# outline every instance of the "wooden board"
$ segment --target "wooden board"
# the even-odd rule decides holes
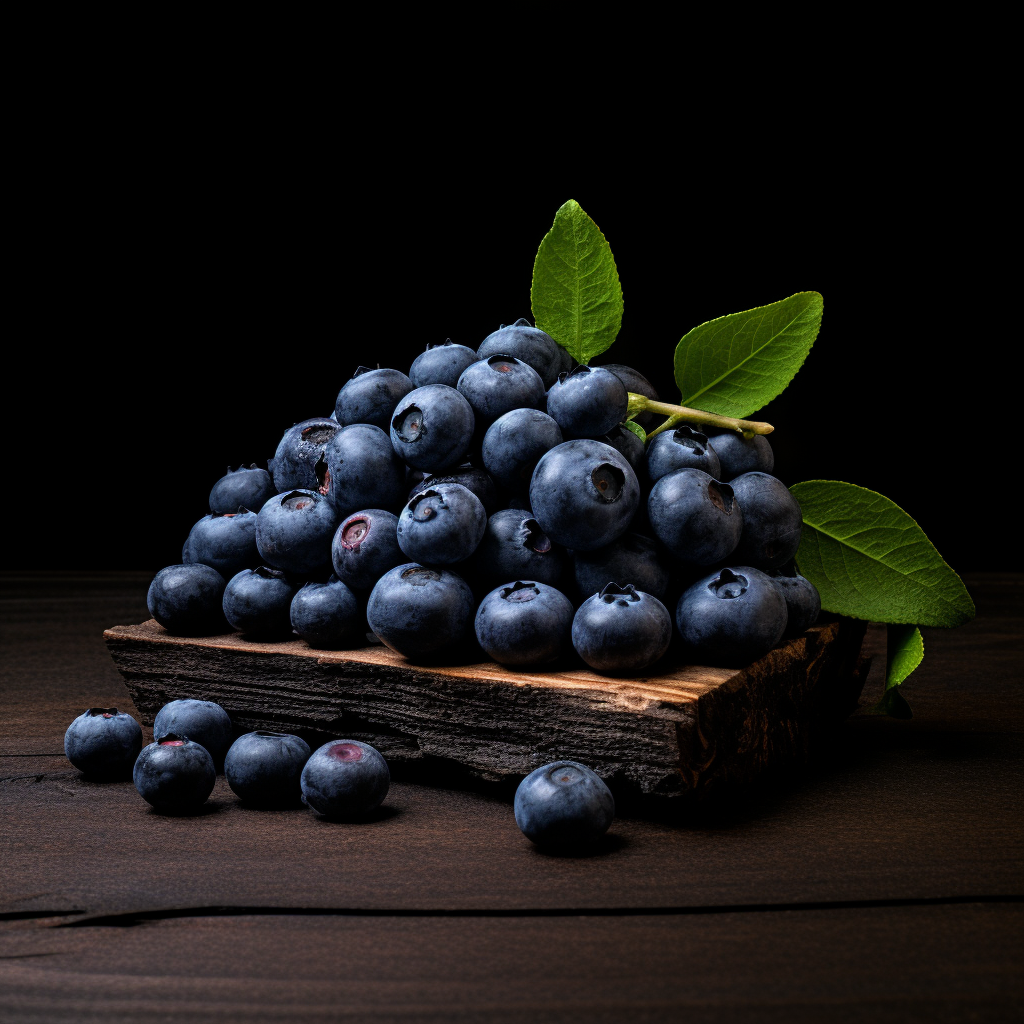
[[[301,640],[272,643],[249,642],[237,634],[198,639],[174,637],[153,621],[107,629],[103,638],[146,724],[168,700],[185,697],[213,700],[225,707],[240,730],[267,728],[298,733],[315,742],[341,736],[364,739],[380,749],[399,776],[417,781],[466,776],[510,786],[539,765],[565,757],[588,764],[604,777],[620,800],[662,803],[663,799],[705,794],[725,785],[749,782],[765,769],[803,758],[819,728],[842,720],[855,708],[868,666],[859,658],[865,623],[836,617],[783,644],[743,670],[681,665],[645,678],[619,679],[579,669],[550,672],[514,672],[494,663],[436,666],[414,665],[383,646],[334,651],[314,650]]]

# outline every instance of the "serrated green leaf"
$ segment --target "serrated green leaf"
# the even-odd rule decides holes
[[[712,320],[693,329],[680,340],[675,353],[675,378],[682,396],[682,405],[728,416],[744,418],[760,409],[783,391],[801,367],[817,335],[822,318],[823,300],[820,294],[812,291],[799,293],[772,304]]]
[[[622,290],[609,244],[596,224],[574,200],[569,200],[558,210],[552,227],[541,241],[535,261],[531,291],[531,304],[536,326],[545,331],[579,363],[584,364],[608,349],[614,341],[621,325],[623,306]]]
[[[642,442],[646,445],[646,431],[640,426],[632,420],[628,420],[622,423],[622,426],[630,430],[639,437]]]
[[[840,481],[811,480],[789,488],[801,506],[803,521],[802,537],[796,559],[799,571],[818,588],[824,610],[866,620],[896,624],[954,627],[974,617],[974,604],[962,581],[939,554],[915,521],[890,499],[868,489]]]

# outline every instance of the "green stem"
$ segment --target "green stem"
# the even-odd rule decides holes
[[[628,415],[632,417],[643,412],[651,412],[664,415],[668,418],[646,436],[651,437],[674,427],[681,422],[712,426],[741,432],[747,437],[770,434],[775,429],[770,423],[746,420],[714,414],[695,409],[652,400],[635,393],[629,393]]]

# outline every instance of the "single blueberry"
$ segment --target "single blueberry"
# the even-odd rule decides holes
[[[147,605],[150,615],[170,633],[183,636],[215,635],[228,631],[222,608],[222,601],[226,582],[223,576],[210,566],[202,564],[184,564],[165,567],[158,572],[150,584],[147,595]]]
[[[335,419],[342,426],[358,423],[371,424],[387,431],[395,408],[399,401],[414,389],[414,384],[408,376],[397,369],[385,368],[371,369],[360,365],[338,394],[335,407]]]
[[[245,634],[251,639],[276,640],[289,638],[292,631],[290,615],[291,603],[299,586],[282,571],[265,566],[251,570],[244,570],[228,581],[223,597],[223,613],[232,628]]]
[[[626,458],[639,478],[644,471],[645,453],[644,443],[636,433],[624,424],[620,423],[598,439],[611,446]]]
[[[447,570],[429,568],[413,563],[407,563],[391,570],[378,581],[370,595],[367,610],[367,619],[371,630],[387,647],[410,660],[425,659],[457,647],[472,635],[473,617],[476,606],[471,588],[461,577]]]
[[[467,487],[481,500],[488,515],[492,514],[501,507],[498,491],[494,481],[488,472],[467,462],[446,471],[434,474],[426,474],[407,492],[406,503],[418,492],[448,484],[457,484]]]
[[[609,583],[600,592],[588,598],[576,612],[572,626],[572,642],[578,654],[592,668],[601,673],[638,673],[656,663],[668,650],[672,637],[672,618],[664,604],[653,595],[636,590],[634,586]]]
[[[519,668],[540,666],[557,660],[569,646],[573,617],[573,606],[567,597],[558,590],[544,583],[516,581],[491,591],[481,603],[475,616],[475,632],[481,647],[497,663]]]
[[[540,410],[531,408],[518,408],[510,411],[499,417],[488,427],[482,442],[481,455],[484,466],[497,483],[510,492],[519,493],[528,492],[531,477],[537,462],[544,454],[563,442],[562,432],[553,418]]]
[[[467,367],[480,358],[475,351],[467,346],[455,344],[449,339],[442,345],[428,345],[425,351],[416,357],[408,375],[416,388],[430,384],[442,384],[455,388],[461,374]]]
[[[756,471],[770,473],[774,470],[774,455],[770,443],[764,435],[756,435],[749,439],[732,431],[714,432],[712,428],[707,428],[706,432],[719,460],[721,468],[720,480],[729,481],[740,474]]]
[[[605,369],[580,365],[568,373],[561,373],[547,395],[547,411],[555,420],[566,438],[596,437],[606,434],[627,418],[628,394],[622,382],[616,375]]]
[[[332,570],[331,546],[340,518],[329,501],[316,490],[297,489],[278,494],[266,502],[257,516],[255,533],[258,551],[264,564],[300,576],[325,579]]]
[[[459,391],[446,385],[436,384],[418,388],[406,395],[395,408],[390,424],[390,436],[393,447],[398,456],[411,467],[431,473],[440,473],[453,468],[464,462],[472,443],[475,427],[475,417],[471,405]]]
[[[240,466],[237,470],[227,469],[227,473],[216,482],[210,492],[209,506],[212,513],[233,513],[242,508],[257,512],[268,498],[273,496],[277,491],[270,473],[253,463],[248,467]]]
[[[474,573],[485,588],[489,590],[510,580],[523,579],[533,580],[557,587],[561,582],[566,564],[566,554],[562,547],[552,542],[528,510],[506,509],[497,512],[488,519],[484,536],[473,557]]]
[[[322,454],[327,443],[340,429],[340,425],[332,418],[310,418],[294,425],[285,432],[276,450],[274,458],[268,462],[275,490],[279,492],[298,488],[315,489],[318,485],[314,468]]]
[[[655,483],[648,498],[647,513],[655,535],[677,559],[692,565],[708,566],[727,560],[738,545],[743,527],[743,514],[730,486],[714,479],[707,473],[697,469],[681,469],[667,474]]]
[[[266,808],[283,807],[299,804],[302,796],[300,781],[302,771],[311,754],[309,745],[298,736],[278,732],[259,730],[243,734],[232,744],[225,757],[224,774],[231,789],[247,805]]]
[[[671,579],[670,560],[664,548],[654,539],[631,531],[608,546],[591,551],[576,551],[573,556],[573,570],[577,594],[583,600],[599,593],[608,583],[632,582],[638,590],[648,593],[663,601],[669,591]]]
[[[113,708],[97,708],[89,709],[72,721],[65,733],[64,744],[65,753],[72,765],[88,777],[100,780],[130,778],[133,765],[142,747],[143,736],[141,726],[132,716]]]
[[[376,748],[359,740],[349,739],[335,739],[321,746],[309,757],[301,773],[301,789],[303,801],[316,812],[328,818],[344,820],[362,818],[377,809],[386,797],[390,784],[390,774],[386,761]]]
[[[514,800],[514,812],[516,823],[525,836],[539,846],[555,849],[584,848],[595,843],[607,832],[616,812],[614,798],[604,781],[591,769],[578,762],[561,760],[544,765],[527,775],[518,786]]]
[[[348,516],[339,526],[332,541],[332,560],[336,576],[349,587],[357,591],[369,591],[387,571],[408,561],[398,544],[397,531],[398,517],[390,511],[379,509],[365,509]]]
[[[133,782],[141,796],[161,813],[187,813],[195,811],[206,801],[212,792],[216,781],[216,771],[212,757],[204,746],[184,736],[169,734],[159,734],[159,738],[142,749],[133,767]]]
[[[734,566],[713,572],[690,586],[681,596],[676,611],[676,625],[689,658],[693,663],[743,667],[763,656],[781,640],[787,627],[788,613],[785,598],[769,576],[754,567]]]
[[[155,737],[170,733],[186,736],[208,750],[216,766],[220,766],[231,743],[233,729],[230,717],[223,707],[212,701],[188,698],[183,698],[166,703],[155,716],[153,730]]]
[[[245,508],[227,513],[215,513],[205,516],[194,524],[187,539],[188,563],[209,565],[227,579],[246,568],[252,568],[260,564],[261,559],[256,542],[257,513]]]
[[[791,564],[781,568],[769,570],[767,574],[782,594],[786,602],[788,615],[788,622],[784,637],[797,637],[815,624],[819,616],[821,608],[820,594],[814,584],[798,573]]]
[[[599,441],[585,439],[568,441],[550,450],[538,461],[530,485],[530,502],[536,519],[545,533],[557,543],[574,550],[593,550],[610,544],[628,530],[640,500],[640,488],[636,475],[626,459],[612,447]]]
[[[739,543],[731,559],[764,570],[780,567],[793,559],[799,547],[802,530],[802,515],[799,503],[782,481],[767,473],[755,471],[741,474],[732,479],[731,486],[743,513],[743,527]]]
[[[327,582],[308,582],[295,593],[290,606],[290,620],[293,632],[305,641],[310,647],[328,649],[352,646],[365,641],[365,621],[359,600],[348,586],[333,575]]]
[[[477,359],[486,359],[494,355],[511,355],[532,367],[541,378],[544,389],[552,385],[563,368],[562,358],[568,355],[547,333],[533,326],[523,317],[510,326],[502,326],[484,339],[477,351]]]
[[[381,508],[395,511],[402,506],[406,494],[405,467],[393,448],[389,435],[379,427],[371,424],[358,423],[343,427],[328,443],[315,467],[319,493],[326,497],[340,518],[363,508]]]
[[[459,378],[457,389],[467,400],[473,409],[478,427],[484,429],[507,412],[519,408],[537,408],[544,402],[544,386],[540,376],[530,365],[508,354],[493,354],[470,365]]]
[[[652,484],[666,475],[677,470],[690,468],[701,470],[716,479],[721,479],[721,466],[717,455],[707,436],[698,430],[684,425],[674,430],[661,433],[650,440],[646,454],[646,477]]]
[[[451,565],[469,558],[477,548],[486,531],[487,515],[481,500],[466,487],[458,484],[445,484],[418,492],[412,497],[398,518],[397,531],[398,544],[409,560],[431,565]]]

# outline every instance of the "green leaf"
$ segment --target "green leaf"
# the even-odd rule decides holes
[[[757,411],[783,391],[801,367],[817,335],[822,317],[823,299],[818,292],[801,292],[779,302],[712,320],[693,329],[682,338],[675,351],[675,378],[682,396],[682,405],[732,417],[744,418]]]
[[[882,697],[871,709],[871,713],[883,714],[898,718],[912,718],[910,706],[898,688],[920,664],[924,655],[923,638],[917,626],[890,624],[887,629],[887,664],[885,690]]]
[[[944,561],[916,522],[891,500],[871,490],[840,481],[814,480],[796,484],[789,489],[801,505],[803,524],[801,540],[796,559],[799,571],[818,588],[824,610],[866,620],[896,624],[954,627],[974,617],[974,604],[959,576]]]
[[[580,364],[585,364],[612,346],[621,325],[623,306],[622,291],[610,246],[598,227],[574,200],[569,200],[557,211],[552,228],[541,241],[535,261],[531,293],[531,304],[536,326],[545,331]]]
[[[640,426],[632,420],[627,420],[620,425],[630,430],[640,438],[641,442],[646,443],[646,431]]]

